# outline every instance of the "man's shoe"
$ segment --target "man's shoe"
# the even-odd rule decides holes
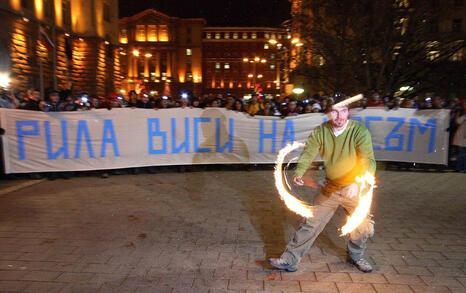
[[[289,272],[293,272],[297,271],[297,267],[290,264],[289,264],[284,260],[280,258],[269,258],[269,262],[272,266],[281,270],[285,270]]]
[[[372,272],[373,269],[370,263],[364,259],[362,258],[357,261],[351,260],[351,263],[359,270],[365,273],[369,273]]]

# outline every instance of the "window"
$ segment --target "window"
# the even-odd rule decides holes
[[[275,59],[275,54],[271,54],[270,57],[270,59]]]
[[[452,31],[455,32],[461,32],[462,20],[461,18],[457,19],[453,19],[452,24]]]
[[[162,42],[167,42],[169,41],[169,37],[168,26],[166,25],[160,25],[159,28],[159,41]]]
[[[230,37],[230,33],[225,33],[224,36],[225,39],[229,39]]]
[[[221,38],[221,34],[220,33],[216,33],[215,35],[215,39],[220,39]]]
[[[103,6],[103,17],[104,21],[109,22],[111,22],[111,18],[110,5],[106,3],[104,3]]]
[[[270,37],[268,33],[265,33],[264,36],[265,39],[269,39]]]
[[[248,35],[245,31],[242,35],[243,40],[244,39],[247,39],[248,37]]]
[[[62,9],[63,25],[67,28],[69,28],[71,25],[71,18],[70,1],[68,0],[63,0],[62,3]]]
[[[275,69],[275,64],[270,64],[270,69]]]
[[[146,40],[146,33],[145,26],[143,25],[136,25],[136,41],[141,42],[145,42]]]
[[[238,39],[238,33],[234,32],[236,33],[233,33],[233,39]]]
[[[192,50],[189,48],[186,49],[186,54],[187,56],[191,56],[192,54]]]
[[[221,67],[221,66],[220,62],[216,62],[215,64],[215,68],[218,69],[222,68]]]
[[[152,42],[156,42],[157,40],[157,26],[155,25],[148,25],[147,28],[147,41]]]
[[[269,49],[269,44],[265,43],[264,45],[264,49]]]
[[[440,54],[441,53],[437,50],[431,50],[433,51],[429,51],[428,54],[427,58],[431,61],[433,61],[438,58],[439,58]]]
[[[53,4],[53,0],[44,0],[43,4],[44,6],[44,11],[45,17],[49,19],[53,19],[53,10],[54,12]]]
[[[251,34],[251,38],[253,39],[257,39],[257,34],[258,33],[254,32]]]
[[[455,62],[459,62],[463,61],[463,52],[461,48],[460,50],[459,50],[452,55],[450,59]]]
[[[224,65],[224,69],[230,69],[230,64],[229,63],[225,63]]]
[[[211,39],[211,34],[210,33],[206,33],[206,39]]]
[[[126,29],[122,29],[120,32],[120,43],[125,44],[129,43],[128,42],[127,31]]]

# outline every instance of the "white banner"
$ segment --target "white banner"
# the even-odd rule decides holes
[[[312,129],[327,119],[323,114],[308,114],[282,119],[274,117],[252,116],[219,108],[196,109],[178,108],[161,110],[124,108],[108,110],[104,109],[81,112],[41,112],[5,109],[0,109],[1,127],[6,130],[2,138],[5,173],[15,173],[90,170],[167,165],[246,163],[274,163],[278,150],[295,140],[305,142]],[[377,108],[351,110],[352,118],[366,124],[372,135],[376,159],[383,160],[443,164],[447,163],[449,111],[445,110],[425,110],[401,109],[393,111]]]

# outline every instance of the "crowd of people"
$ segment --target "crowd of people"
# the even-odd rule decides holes
[[[0,89],[0,107],[49,112],[64,111],[81,111],[104,108],[110,110],[114,108],[141,108],[150,109],[219,107],[238,112],[242,112],[246,115],[253,115],[285,117],[311,113],[325,113],[331,106],[335,100],[344,94],[338,93],[331,95],[322,95],[316,94],[311,97],[305,97],[299,100],[291,96],[277,96],[273,98],[267,98],[261,95],[253,95],[247,100],[228,94],[203,94],[196,98],[185,93],[177,98],[165,96],[151,96],[148,91],[143,91],[138,94],[134,91],[130,91],[127,96],[120,94],[110,94],[106,97],[83,93],[74,96],[70,90],[56,91],[47,91],[45,99],[41,99],[40,90],[32,89],[26,92],[19,91],[15,93]],[[389,110],[396,110],[400,108],[412,108],[421,110],[428,109],[449,109],[451,116],[449,131],[450,135],[450,157],[457,160],[456,170],[462,172],[466,171],[465,163],[466,149],[466,132],[465,127],[466,104],[463,99],[455,98],[445,99],[438,95],[434,95],[430,97],[422,97],[405,98],[401,96],[391,98],[387,97],[382,98],[378,92],[374,92],[358,102],[354,103],[351,107],[380,107]]]

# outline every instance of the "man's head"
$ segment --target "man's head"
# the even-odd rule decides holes
[[[348,105],[343,105],[345,106],[339,106],[337,107],[331,106],[328,113],[330,118],[330,122],[334,128],[339,129],[343,128],[348,120],[349,118],[349,109]]]
[[[30,97],[32,100],[39,101],[40,99],[40,91],[36,89],[33,89],[31,92]]]
[[[58,92],[54,91],[53,91],[49,93],[49,99],[51,103],[58,103],[60,99]]]

